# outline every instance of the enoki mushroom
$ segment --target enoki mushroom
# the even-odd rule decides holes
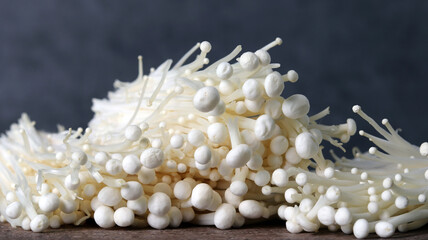
[[[338,158],[333,152],[334,161],[325,159],[322,144],[326,142],[340,148],[356,133],[356,122],[350,118],[343,124],[331,126],[319,124],[318,120],[329,114],[329,108],[309,117],[310,104],[308,98],[301,94],[289,95],[284,91],[284,84],[295,83],[299,78],[294,69],[282,74],[275,70],[281,65],[272,62],[268,51],[283,42],[278,38],[256,51],[240,54],[241,46],[236,47],[231,53],[211,64],[206,55],[212,50],[209,42],[196,43],[174,66],[171,59],[144,75],[142,57],[138,57],[138,75],[134,82],[114,82],[115,92],[109,92],[107,99],[94,99],[92,109],[95,114],[87,129],[59,129],[56,134],[36,130],[34,124],[25,113],[0,139],[0,200],[1,220],[9,222],[12,226],[38,232],[68,224],[80,225],[92,217],[101,228],[120,227],[150,227],[158,229],[179,227],[182,222],[204,225],[213,225],[220,229],[226,229],[278,216],[286,221],[286,229],[290,232],[317,232],[321,227],[334,231],[338,229],[362,239],[374,231],[381,237],[390,237],[396,229],[405,231],[417,228],[428,222],[428,206],[426,202],[428,171],[428,142],[416,147],[402,139],[385,118],[382,127],[364,113],[358,105],[352,109],[372,125],[382,138],[360,131],[361,135],[366,137],[376,145],[365,154],[355,150],[355,159]],[[187,61],[199,49],[199,53],[193,61]]]

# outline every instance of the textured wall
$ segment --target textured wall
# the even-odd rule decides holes
[[[282,63],[281,73],[294,68],[300,75],[300,81],[295,84],[287,84],[284,94],[288,95],[299,92],[308,96],[312,105],[311,114],[331,105],[332,114],[325,123],[339,123],[354,115],[351,110],[352,105],[358,103],[378,121],[387,116],[394,126],[403,128],[403,135],[416,145],[428,139],[427,87],[428,66],[428,2],[424,1],[198,1],[52,1],[48,0],[8,1],[0,0],[0,131],[4,132],[23,112],[27,112],[40,129],[55,130],[57,122],[69,127],[85,127],[92,115],[90,108],[92,97],[104,98],[115,80],[132,81],[137,73],[136,56],[140,54],[144,56],[145,69],[159,64],[166,58],[177,59],[197,41],[208,40],[214,45],[209,57],[214,60],[226,54],[238,44],[242,44],[245,50],[255,50],[279,36],[283,38],[285,44],[272,50],[272,60]],[[364,148],[368,145],[357,138],[351,143],[361,144]],[[358,119],[359,126],[367,130],[368,126]]]

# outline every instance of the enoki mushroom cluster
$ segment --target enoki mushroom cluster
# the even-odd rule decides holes
[[[67,224],[79,225],[92,217],[101,228],[120,227],[150,227],[158,229],[178,227],[184,222],[226,229],[278,216],[285,221],[288,232],[315,232],[324,227],[334,231],[339,229],[360,238],[374,232],[383,237],[391,236],[397,227],[400,232],[416,228],[428,223],[428,206],[426,202],[428,142],[417,148],[401,138],[386,120],[382,121],[388,131],[379,126],[356,106],[352,109],[370,123],[385,139],[379,138],[360,131],[361,135],[368,137],[379,148],[371,148],[368,154],[355,150],[355,160],[335,157],[334,162],[323,157],[321,142],[327,142],[339,148],[357,131],[355,121],[349,118],[346,123],[330,126],[319,124],[318,120],[329,114],[329,108],[309,117],[310,102],[304,95],[283,93],[285,83],[298,81],[298,75],[293,69],[284,74],[274,70],[281,65],[272,62],[268,50],[283,42],[279,38],[255,52],[246,52],[240,55],[241,45],[224,57],[210,64],[206,54],[212,50],[209,42],[198,43],[175,64],[170,59],[144,76],[142,60],[139,56],[139,74],[134,82],[114,82],[115,91],[109,93],[107,99],[94,99],[92,109],[95,114],[87,129],[66,130],[61,126],[56,134],[36,130],[35,125],[26,114],[0,139],[0,200],[1,220],[9,222],[13,226],[37,232]],[[192,62],[187,61],[197,50],[201,51]]]

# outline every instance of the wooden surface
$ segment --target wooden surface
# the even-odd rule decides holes
[[[0,239],[61,239],[65,240],[72,239],[79,239],[83,240],[94,239],[103,239],[101,240],[114,239],[124,240],[131,239],[156,239],[160,240],[167,239],[174,239],[178,240],[187,239],[252,239],[250,240],[264,239],[355,239],[353,235],[346,235],[340,232],[333,233],[323,230],[315,234],[310,233],[290,234],[285,230],[284,222],[275,221],[273,222],[268,222],[255,225],[250,225],[239,229],[219,230],[213,227],[197,227],[189,225],[185,225],[178,229],[155,230],[150,228],[142,229],[137,229],[129,228],[123,229],[119,228],[107,229],[102,229],[98,227],[92,222],[80,227],[66,226],[59,229],[50,229],[42,233],[33,233],[30,231],[25,231],[20,228],[12,228],[8,223],[0,223]],[[405,233],[397,233],[392,237],[395,239],[428,239],[428,229],[426,225],[424,228],[418,230]],[[376,235],[373,234],[367,239],[376,238]]]

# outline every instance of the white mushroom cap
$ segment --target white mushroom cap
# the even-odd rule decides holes
[[[248,191],[248,187],[246,183],[238,180],[239,181],[233,181],[229,187],[231,192],[232,193],[237,196],[244,196]]]
[[[286,223],[286,227],[289,232],[294,234],[299,233],[303,231],[302,227],[297,223],[294,221],[287,221]]]
[[[60,200],[60,206],[59,206],[62,212],[67,213],[67,214],[70,213],[74,212],[78,207],[79,206],[78,201],[72,199],[67,197],[61,197]]]
[[[299,173],[295,176],[295,180],[298,185],[301,186],[305,185],[307,183],[308,179],[308,177],[306,173],[302,172],[300,173]]]
[[[247,167],[251,169],[252,170],[257,170],[261,168],[263,163],[263,160],[260,154],[256,153],[253,153],[249,161],[246,163]]]
[[[164,160],[164,154],[162,150],[157,148],[148,148],[143,151],[140,157],[141,162],[144,167],[151,169],[161,166]]]
[[[167,214],[163,215],[158,215],[151,213],[150,213],[147,218],[147,221],[150,226],[156,229],[163,229],[167,228],[170,223],[170,218]]]
[[[366,238],[369,234],[369,224],[367,220],[365,219],[359,219],[354,223],[353,228],[353,232],[355,237],[360,239],[362,238]]]
[[[260,203],[254,200],[243,200],[239,205],[239,213],[246,218],[253,219],[257,219],[262,217],[264,212],[264,208],[260,205]]]
[[[178,199],[182,200],[187,199],[189,198],[192,192],[192,188],[189,182],[181,180],[182,181],[177,182],[174,187],[174,196]]]
[[[187,139],[189,143],[196,147],[198,147],[202,145],[205,140],[205,137],[202,131],[194,129],[187,134]]]
[[[126,127],[125,132],[125,138],[130,141],[135,141],[139,140],[142,134],[142,130],[138,126],[134,125],[129,125],[131,126]]]
[[[421,144],[419,150],[421,155],[424,156],[428,156],[428,142],[425,142]]]
[[[241,136],[244,142],[245,143],[251,147],[252,149],[257,150],[261,145],[260,141],[257,138],[254,132],[250,130],[246,129],[246,130],[241,131]]]
[[[9,191],[6,195],[5,198],[8,202],[12,202],[17,200],[17,199],[14,192],[13,191]]]
[[[168,213],[168,217],[169,215],[170,221],[169,226],[174,228],[179,227],[183,219],[183,216],[180,210],[180,209],[173,205]]]
[[[351,118],[348,118],[347,121],[347,134],[352,135],[354,135],[356,132],[357,128],[355,120]]]
[[[65,152],[57,152],[55,155],[55,159],[59,162],[60,162],[64,161],[66,157],[64,153]],[[30,227],[29,225],[28,227]],[[30,230],[29,228],[28,230]]]
[[[263,141],[268,139],[271,138],[275,129],[275,121],[270,116],[266,115],[262,115],[257,118],[254,129],[255,136],[260,140]]]
[[[404,209],[408,206],[409,202],[409,199],[407,197],[403,196],[398,196],[395,200],[395,206],[399,209]]]
[[[230,191],[230,188],[229,188],[225,190],[224,196],[225,202],[232,204],[235,208],[238,208],[240,203],[242,202],[243,198],[234,194]]]
[[[88,159],[86,154],[84,152],[80,151],[77,151],[72,153],[71,159],[81,165],[85,165],[86,164]]]
[[[209,111],[207,114],[211,116],[220,116],[224,113],[226,109],[226,105],[224,101],[222,100],[220,100],[213,110]]]
[[[126,207],[121,207],[114,212],[114,221],[116,224],[117,225],[121,227],[127,227],[134,223],[134,218],[135,218],[134,214],[132,210]]]
[[[226,157],[226,162],[230,167],[235,168],[243,167],[250,160],[252,153],[251,148],[246,144],[239,144],[239,145],[231,149],[228,153]]]
[[[114,210],[109,207],[103,205],[97,208],[94,213],[94,219],[98,226],[102,227],[103,228],[110,228],[115,226],[114,217]]]
[[[182,221],[184,222],[188,222],[192,221],[195,217],[195,213],[192,207],[187,207],[189,208],[181,208],[180,210],[182,214],[182,219],[183,217]]]
[[[275,99],[268,99],[265,103],[264,108],[264,112],[265,114],[270,116],[275,120],[279,119],[282,115],[282,103]]]
[[[151,146],[154,148],[158,148],[158,149],[162,148],[163,143],[162,139],[158,138],[155,138],[151,140]]]
[[[304,213],[308,213],[313,207],[314,205],[314,201],[313,203],[312,199],[308,198],[305,198],[301,200],[299,207],[300,212]]]
[[[135,200],[141,197],[144,193],[142,185],[139,182],[135,181],[129,181],[123,186],[122,187],[120,191],[122,197],[127,200]]]
[[[191,202],[193,206],[199,209],[207,209],[210,205],[212,201],[213,197],[213,191],[211,187],[207,184],[203,183],[200,183],[193,188],[191,198]]]
[[[335,223],[335,211],[333,207],[329,206],[323,206],[318,210],[317,215],[318,219],[322,224],[327,226],[331,225]]]
[[[425,203],[427,199],[427,198],[426,194],[419,194],[418,197],[418,201],[421,203]]]
[[[246,52],[242,54],[239,59],[239,63],[242,68],[247,71],[252,71],[256,69],[259,65],[259,59],[256,54],[255,54],[252,52]]]
[[[296,189],[292,188],[288,188],[284,193],[285,200],[289,203],[293,203],[297,201],[296,200],[298,193]]]
[[[41,214],[39,215],[38,215],[31,220],[30,227],[33,232],[41,232],[46,229],[48,228],[49,224],[49,220],[47,216]]]
[[[340,226],[341,231],[345,234],[351,234],[353,230],[353,228],[352,224],[346,224],[348,225],[344,225]]]
[[[83,191],[82,192],[84,196],[89,197],[93,197],[95,194],[97,190],[94,184],[87,184],[83,187]]]
[[[61,212],[60,211],[59,216],[60,216],[63,223],[66,224],[71,224],[77,221],[77,214],[78,212],[67,213]]]
[[[102,166],[104,166],[108,160],[109,159],[107,154],[104,152],[99,152],[95,154],[94,159],[96,163]]]
[[[287,162],[294,165],[300,163],[302,159],[297,152],[295,147],[290,147],[285,154],[285,158]]]
[[[198,110],[202,112],[208,112],[214,109],[219,102],[220,100],[220,96],[218,91],[215,87],[207,86],[209,87],[204,87],[198,90],[194,96],[193,99],[193,106]]]
[[[282,205],[278,208],[277,213],[280,218],[280,219],[285,220],[286,220],[284,214],[285,210],[287,207],[286,205]]]
[[[194,154],[194,158],[197,163],[202,164],[206,164],[210,162],[212,154],[210,148],[206,145],[202,145],[195,150]]]
[[[289,70],[286,75],[287,79],[291,82],[293,82],[293,83],[297,81],[299,77],[297,72],[294,70]]]
[[[284,81],[282,78],[281,74],[275,71],[266,76],[264,83],[264,86],[266,94],[270,97],[275,97],[280,96],[284,89]]]
[[[293,207],[289,206],[285,208],[283,214],[285,220],[291,221],[296,218],[296,216],[300,213],[298,208],[297,206]]]
[[[11,203],[6,207],[6,208],[5,212],[7,216],[8,217],[12,219],[16,219],[21,215],[22,211],[22,206],[20,202],[16,201]]]
[[[276,169],[272,174],[272,178],[271,180],[272,184],[274,184],[280,187],[284,187],[287,185],[288,181],[288,175],[285,169],[279,168],[280,169]]]
[[[75,179],[72,179],[71,175],[67,175],[65,179],[64,180],[64,184],[67,189],[72,190],[76,190],[80,185],[80,180],[79,178]]]
[[[222,203],[217,209],[214,216],[214,224],[217,228],[222,229],[228,229],[232,227],[235,221],[236,210],[233,206],[233,205],[226,203]]]
[[[207,134],[210,141],[216,144],[220,144],[225,142],[228,136],[228,134],[226,126],[222,123],[212,123],[207,129]]]
[[[167,214],[171,207],[171,201],[170,197],[166,194],[162,192],[155,192],[149,199],[148,203],[148,207],[149,211],[153,214],[159,215],[159,216]]]
[[[254,79],[249,79],[245,81],[242,87],[242,91],[246,99],[252,100],[256,100],[260,97],[262,96],[262,90],[260,85],[258,81]]]
[[[297,119],[302,117],[309,113],[310,106],[309,101],[306,97],[306,96],[299,94],[295,94],[284,100],[282,107],[282,110],[285,116],[292,119]]]
[[[140,215],[144,215],[142,214],[146,213],[148,206],[148,201],[146,197],[145,196],[141,196],[141,197],[135,200],[131,200],[127,201],[127,207],[132,210],[133,210],[135,214]]]
[[[352,215],[348,208],[342,207],[336,211],[335,218],[335,220],[337,224],[342,226],[350,224],[352,221]]]
[[[154,170],[143,166],[139,172],[138,175],[138,180],[143,184],[148,184],[152,182],[156,179],[156,174]]]
[[[340,198],[341,194],[341,190],[336,186],[332,185],[327,190],[325,196],[329,201],[333,202],[337,202]]]
[[[260,63],[262,66],[266,66],[266,65],[270,64],[271,60],[270,54],[265,50],[261,49],[260,49],[256,51],[255,54],[259,59]]]
[[[320,130],[316,128],[313,128],[308,131],[313,135],[316,140],[316,141],[319,145],[322,141],[323,139],[323,136]]]
[[[388,222],[384,221],[379,221],[381,222],[376,223],[375,227],[375,231],[378,236],[385,238],[390,237],[394,234],[395,230],[395,226],[392,224]]]
[[[233,93],[236,89],[235,85],[230,81],[228,80],[221,80],[219,86],[219,92],[224,95],[229,95]]]
[[[288,139],[285,137],[281,135],[273,138],[270,143],[270,148],[271,152],[277,155],[281,155],[285,153],[288,148],[289,144]]]
[[[160,192],[164,193],[170,197],[173,196],[173,191],[170,185],[164,182],[160,182],[158,183],[153,187],[153,191],[156,192]]]
[[[61,224],[61,219],[58,215],[54,215],[49,218],[49,224],[50,228],[51,228],[55,229],[60,228]]]
[[[102,203],[107,206],[114,206],[118,204],[122,199],[119,189],[110,187],[103,187],[98,194],[98,200]]]
[[[236,104],[235,109],[234,109],[236,113],[241,115],[242,114],[243,114],[248,110],[247,107],[246,103],[243,101],[238,101]]]
[[[270,173],[268,171],[264,170],[259,170],[256,174],[254,179],[254,183],[258,186],[263,186],[268,184],[270,180]]]
[[[244,100],[245,106],[246,107],[241,109],[238,108],[243,106],[239,106],[239,103],[237,103],[235,110],[238,114],[238,112],[241,114],[240,112],[245,113],[246,110],[244,109],[246,108],[249,111],[255,113],[259,113],[262,109],[265,102],[265,99],[262,97],[260,97],[255,100],[251,100],[247,99]]]
[[[106,172],[112,175],[116,175],[122,172],[122,160],[114,159],[115,158],[108,160],[105,166]]]
[[[223,62],[219,64],[216,69],[216,74],[220,79],[224,80],[228,79],[232,76],[233,72],[233,69],[231,65],[227,62]]]
[[[30,230],[31,230],[30,223],[31,225],[31,219],[29,217],[25,217],[22,221],[21,225],[22,229],[27,231]]]
[[[39,200],[39,209],[46,213],[52,212],[58,208],[60,204],[60,201],[57,195],[53,193],[49,193],[42,195]]]
[[[176,134],[174,135],[170,138],[170,144],[174,149],[178,149],[182,147],[184,143],[184,139],[182,135]]]
[[[201,52],[207,53],[211,51],[212,47],[210,43],[211,42],[205,41],[204,41],[200,44],[200,48]]]
[[[318,153],[319,147],[319,146],[316,140],[312,134],[308,132],[303,132],[298,135],[295,140],[295,148],[297,153],[301,158],[308,159],[312,157],[316,154]]]
[[[138,173],[140,170],[142,166],[141,162],[138,156],[137,156],[133,154],[128,154],[122,161],[122,165],[123,171],[127,173],[128,174],[134,175]]]
[[[379,204],[376,202],[369,202],[367,206],[368,211],[373,214],[377,213],[379,210]]]

